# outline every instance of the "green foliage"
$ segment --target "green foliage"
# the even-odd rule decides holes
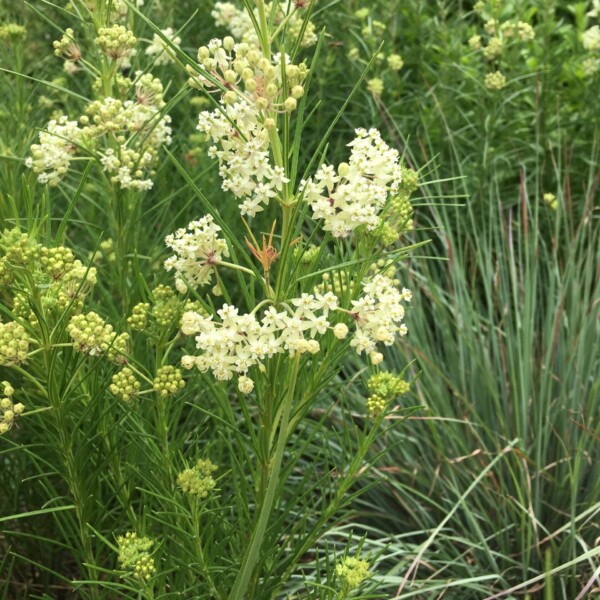
[[[17,2],[0,5],[0,339],[0,598],[116,598],[438,598],[537,597],[571,600],[593,593],[598,566],[600,350],[600,231],[598,226],[600,47],[598,2],[417,0],[252,1],[90,0]],[[338,198],[362,199],[349,149],[357,127],[378,127],[382,139],[361,133],[378,150],[364,158],[382,174],[397,159],[396,183],[387,185],[375,225],[352,221]],[[273,184],[252,154],[237,154],[240,140],[253,140],[279,170]],[[262,196],[238,210],[252,194],[240,190],[236,168],[245,182],[266,184]],[[210,343],[225,333],[236,340],[220,364]],[[232,109],[243,95],[258,111],[241,119]],[[411,299],[403,324],[392,308]],[[295,318],[312,326],[294,338]],[[257,350],[266,338],[276,351]]]

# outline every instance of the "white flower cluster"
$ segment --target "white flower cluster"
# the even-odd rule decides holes
[[[159,35],[154,34],[152,42],[145,50],[145,54],[152,57],[155,57],[154,62],[155,65],[165,65],[174,62],[172,57],[166,50],[167,46],[163,40]],[[178,47],[181,42],[181,38],[175,35],[175,31],[170,27],[160,31],[164,36],[170,40],[172,44]]]
[[[304,198],[312,207],[314,219],[324,219],[324,230],[329,231],[337,238],[346,237],[358,227],[364,225],[369,230],[375,230],[380,224],[380,214],[389,195],[397,193],[402,177],[398,151],[389,147],[382,139],[378,130],[358,128],[355,132],[357,137],[348,145],[352,147],[349,163],[341,163],[336,171],[332,165],[322,165],[313,178],[305,182]]]
[[[258,46],[259,42],[251,17],[244,9],[240,9],[230,2],[216,2],[211,14],[217,26],[226,27],[235,39],[250,44]],[[303,22],[303,15],[299,13],[293,2],[279,4],[274,17],[274,23],[277,27],[287,18],[287,26],[291,39],[296,39],[302,30]],[[307,47],[314,45],[318,39],[315,30],[314,24],[309,21],[304,32],[301,45]],[[267,15],[271,15],[271,3],[266,3],[265,10]],[[253,15],[258,19],[258,12],[256,8]]]
[[[212,216],[208,215],[199,220],[190,222],[187,229],[182,228],[165,238],[166,245],[176,253],[165,261],[165,267],[167,271],[175,270],[176,286],[181,293],[185,293],[190,285],[194,288],[210,283],[213,271],[221,260],[223,256],[228,258],[229,252],[226,241],[219,237],[220,228],[214,221]]]
[[[258,109],[244,101],[224,106],[225,115],[219,110],[202,112],[199,117],[198,129],[211,137],[214,143],[221,146],[213,145],[209,150],[209,157],[218,158],[220,165],[220,174],[223,179],[223,190],[232,192],[235,197],[243,200],[239,206],[242,215],[254,216],[258,212],[282,189],[284,183],[289,181],[282,167],[272,167],[269,158],[269,141],[268,132],[259,119]]]
[[[112,98],[105,98],[103,104],[117,102],[121,105],[117,112],[107,121],[101,121],[90,130],[98,135],[110,131],[116,135],[119,144],[117,152],[112,147],[100,153],[100,159],[105,171],[111,175],[111,180],[120,185],[121,189],[131,189],[148,190],[154,185],[150,177],[155,174],[152,168],[156,161],[158,151],[162,145],[169,145],[172,140],[169,114],[161,116],[155,107],[128,101],[120,104]]]
[[[406,326],[402,323],[405,311],[402,301],[410,302],[412,295],[409,289],[403,288],[401,292],[394,286],[393,281],[384,275],[377,274],[363,286],[365,294],[358,300],[352,302],[352,312],[356,326],[356,332],[350,344],[359,354],[365,352],[370,354],[374,362],[380,362],[376,348],[377,342],[381,342],[390,347],[394,343],[396,335],[403,337],[407,332]]]
[[[260,321],[253,313],[240,315],[236,307],[225,304],[217,313],[222,322],[216,323],[209,317],[193,312],[186,312],[182,319],[182,332],[187,335],[196,335],[196,346],[204,353],[199,356],[183,356],[182,365],[189,369],[195,366],[203,373],[210,369],[218,380],[229,380],[236,374],[243,376],[240,380],[240,389],[252,390],[247,373],[252,366],[261,366],[264,360],[278,353],[287,352],[292,355],[308,352],[314,355],[320,351],[320,344],[315,338],[317,334],[324,335],[331,326],[328,320],[329,313],[338,308],[338,299],[332,292],[324,294],[305,294],[290,302],[295,308],[285,305],[280,312],[273,305],[265,311]]]
[[[253,383],[247,374],[251,367],[256,366],[262,368],[264,361],[278,353],[286,352],[292,355],[307,353],[315,354],[320,351],[320,344],[316,337],[331,330],[336,338],[343,339],[348,335],[348,328],[344,323],[330,324],[330,313],[338,311],[351,315],[354,321],[356,330],[350,344],[359,353],[367,352],[374,364],[380,363],[384,356],[376,350],[376,343],[381,342],[388,346],[393,344],[396,336],[405,336],[408,328],[402,323],[405,311],[402,303],[411,301],[411,292],[405,288],[400,291],[395,287],[392,280],[383,275],[377,275],[364,284],[365,295],[352,303],[352,310],[340,309],[338,297],[333,292],[305,294],[281,306],[281,311],[272,305],[264,312],[261,320],[253,313],[240,315],[237,308],[226,304],[217,312],[221,322],[214,322],[211,316],[202,315],[192,311],[184,313],[182,320],[182,332],[187,335],[195,335],[196,347],[203,352],[200,356],[187,355],[182,358],[182,367],[189,369],[195,367],[204,372],[210,370],[218,380],[229,380],[237,373],[240,390],[244,393],[252,392]]]
[[[31,146],[31,157],[26,158],[25,165],[38,173],[38,182],[56,186],[68,170],[71,159],[84,138],[97,153],[104,170],[111,175],[111,180],[123,189],[133,189],[146,190],[152,187],[153,170],[160,147],[171,143],[170,115],[160,115],[160,108],[164,104],[160,82],[150,76],[138,74],[134,89],[140,101],[123,101],[110,97],[90,103],[80,121],[85,125],[79,129],[77,122],[69,121],[65,115],[57,121],[50,121],[47,132],[40,132],[40,144]],[[100,139],[107,137],[105,149],[100,146]]]
[[[43,184],[48,184],[55,187],[67,172],[72,158],[81,139],[82,133],[76,121],[69,121],[67,116],[62,116],[57,120],[51,120],[47,126],[47,131],[40,131],[40,143],[31,145],[31,156],[26,159],[25,165],[38,174],[38,181]]]
[[[583,35],[583,45],[586,50],[591,51],[595,51],[600,50],[600,25],[594,25],[585,31]]]

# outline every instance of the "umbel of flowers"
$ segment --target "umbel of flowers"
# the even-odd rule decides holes
[[[150,74],[137,71],[132,79],[116,73],[111,79],[96,78],[93,87],[99,98],[90,102],[77,120],[64,115],[52,119],[40,134],[38,144],[33,144],[24,164],[38,174],[39,183],[57,186],[67,173],[74,158],[81,157],[97,159],[110,181],[121,189],[148,190],[153,186],[152,179],[160,148],[171,143],[170,116],[161,113],[165,105],[162,83]],[[137,39],[123,24],[98,29],[97,46],[103,55],[116,65],[127,59],[135,50]],[[74,40],[74,30],[67,29],[65,35],[54,43],[55,54],[73,65],[81,59],[81,50]],[[164,49],[151,46],[151,53],[156,54],[156,62],[166,62]]]
[[[146,580],[150,579],[156,570],[154,559],[150,553],[155,541],[147,537],[140,537],[134,532],[127,532],[126,534],[117,538],[118,548],[118,562],[121,569],[127,574],[136,578]]]
[[[338,238],[385,229],[382,215],[387,207],[408,219],[410,213],[402,203],[410,194],[401,193],[403,174],[398,151],[389,147],[376,129],[357,128],[348,162],[337,166],[323,164],[311,178],[301,182],[296,194],[288,187],[290,182],[280,150],[277,124],[279,115],[296,109],[296,99],[304,94],[303,83],[309,70],[304,64],[296,65],[280,54],[268,58],[256,47],[226,38],[213,40],[197,52],[201,73],[190,69],[190,84],[219,95],[219,109],[201,113],[198,128],[213,140],[208,154],[218,159],[224,189],[243,201],[238,205],[242,216],[254,216],[274,199],[284,207],[299,202],[307,203],[324,231]],[[253,371],[263,369],[267,360],[283,352],[293,356],[320,353],[322,336],[331,335],[343,340],[351,331],[350,345],[359,353],[367,353],[375,365],[382,361],[384,355],[377,351],[377,344],[392,345],[397,337],[405,335],[404,303],[410,300],[410,291],[398,290],[393,281],[382,274],[376,274],[362,281],[362,295],[343,304],[335,293],[317,291],[275,301],[271,297],[246,314],[227,302],[213,314],[188,310],[182,317],[182,333],[194,336],[200,356],[186,355],[181,362],[184,368],[211,372],[218,380],[228,380],[237,375],[239,391],[251,393],[255,385]],[[165,263],[167,270],[174,270],[177,288],[182,292],[208,284],[220,265],[244,269],[224,261],[230,254],[226,241],[220,237],[220,228],[209,215],[166,237],[166,243],[175,252]],[[271,264],[278,256],[270,241],[261,252],[254,248],[253,255],[261,260],[266,278]]]
[[[247,11],[240,9],[230,2],[216,2],[212,14],[216,25],[226,27],[236,40],[258,46],[259,42],[252,19]],[[301,2],[284,2],[277,5],[274,17],[274,23],[277,28],[285,21],[287,25],[287,34],[290,39],[295,41],[302,32],[301,46],[306,47],[314,45],[317,41],[314,23],[307,21],[305,28],[303,10],[309,2]],[[272,10],[271,2],[264,5],[266,14],[271,14]],[[253,10],[255,19],[259,19],[258,8]]]

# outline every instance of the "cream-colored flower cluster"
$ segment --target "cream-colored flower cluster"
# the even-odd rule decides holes
[[[183,356],[182,365],[188,369],[195,367],[202,372],[211,371],[218,380],[230,380],[236,373],[239,377],[239,389],[244,393],[250,393],[254,386],[247,373],[254,366],[262,367],[265,360],[279,353],[287,353],[292,356],[305,353],[316,354],[322,350],[317,337],[332,331],[338,339],[344,339],[350,332],[344,323],[332,324],[330,317],[333,312],[339,311],[352,317],[356,330],[350,343],[358,353],[367,352],[374,364],[378,364],[384,357],[376,351],[376,344],[381,341],[386,345],[392,345],[397,335],[402,336],[406,334],[407,328],[402,322],[404,315],[403,302],[410,301],[410,290],[397,290],[391,280],[382,275],[377,275],[363,285],[365,295],[352,303],[351,310],[340,308],[338,298],[333,292],[305,294],[278,307],[270,306],[259,320],[254,313],[240,314],[237,308],[226,304],[217,312],[221,322],[214,322],[212,316],[202,315],[192,311],[185,313],[182,320],[182,332],[187,335],[195,335],[196,347],[203,352],[200,356]]]
[[[0,435],[9,431],[14,424],[17,418],[24,412],[25,406],[21,403],[14,403],[12,397],[14,393],[14,389],[9,382],[3,381],[1,385],[3,386],[2,395],[0,398]]]
[[[82,133],[76,121],[70,121],[67,116],[62,116],[57,119],[50,120],[45,130],[39,133],[40,143],[31,145],[31,156],[26,159],[25,165],[38,174],[38,181],[43,184],[47,184],[51,186],[56,186],[67,172],[71,161],[81,141]]]
[[[153,58],[155,65],[165,65],[175,61],[174,60],[168,51],[168,47],[162,38],[158,34],[154,34],[153,39],[149,46],[145,49],[145,54]],[[171,27],[169,27],[160,31],[174,46],[180,47],[181,37],[177,36]]]
[[[233,37],[238,40],[256,46],[260,44],[251,18],[247,11],[230,2],[216,2],[211,15],[215,20],[215,25],[227,28]],[[286,28],[290,39],[296,40],[301,33],[304,25],[304,16],[300,10],[301,4],[297,2],[280,2],[274,14],[274,24],[276,29],[285,20],[287,20]],[[307,47],[314,45],[317,41],[317,37],[314,24],[308,21],[304,30],[301,45]],[[265,11],[267,15],[272,15],[272,7],[271,3],[265,3]],[[259,19],[258,10],[254,9],[254,18]]]
[[[392,346],[397,336],[403,337],[407,334],[407,328],[403,321],[405,311],[403,303],[410,302],[412,295],[409,289],[398,290],[391,279],[379,273],[363,285],[364,296],[352,302],[351,312],[355,321],[356,331],[350,344],[359,354],[365,352],[369,354],[374,362],[380,362],[380,358],[376,352],[376,343],[381,342],[388,346]]]
[[[600,25],[594,25],[588,29],[584,32],[582,40],[583,46],[586,50],[591,51],[596,51],[600,50]]]
[[[26,159],[26,165],[38,174],[38,182],[56,186],[67,172],[71,161],[78,149],[96,151],[103,169],[111,176],[111,181],[124,189],[148,190],[152,187],[153,168],[156,164],[159,148],[171,143],[170,115],[161,115],[160,110],[164,105],[162,83],[149,74],[138,72],[134,81],[122,78],[123,86],[135,91],[136,101],[108,97],[91,102],[80,119],[82,126],[64,116],[50,122],[46,131],[40,133],[40,144],[31,145],[31,156]]]
[[[593,25],[584,32],[582,39],[583,46],[586,51],[590,53],[582,62],[583,73],[589,78],[600,70],[600,25]],[[588,13],[588,16],[593,16],[598,17],[600,13],[600,8],[595,6],[593,10]]]
[[[582,35],[582,40],[583,48],[590,54],[582,60],[582,66],[583,72],[586,77],[591,77],[600,71],[600,26],[596,24],[589,27]],[[600,0],[593,0],[591,10],[586,13],[586,16],[591,19],[596,19],[600,18]]]
[[[199,220],[190,222],[186,229],[179,229],[173,234],[168,235],[165,240],[167,246],[176,253],[165,261],[165,267],[167,271],[175,270],[175,282],[177,289],[184,294],[190,286],[194,288],[205,285],[211,282],[212,276],[223,257],[229,257],[229,252],[226,241],[219,237],[220,227],[215,223],[212,216],[207,215]]]
[[[223,180],[223,189],[230,192],[241,201],[239,207],[242,215],[254,216],[268,205],[271,198],[276,197],[289,180],[282,167],[273,167],[269,154],[269,139],[268,132],[257,108],[245,101],[225,106],[224,113],[218,111],[200,113],[198,129],[210,136],[214,144],[209,150],[209,156],[218,159],[220,164],[219,172]]]
[[[402,179],[402,170],[399,163],[399,153],[385,143],[376,129],[367,130],[360,128],[356,130],[356,137],[349,145],[352,149],[349,162],[340,164],[337,171],[330,165],[323,165],[312,178],[304,184],[304,198],[312,207],[314,219],[324,219],[324,230],[329,231],[337,238],[347,237],[357,228],[364,225],[366,229],[372,231],[380,225],[380,214],[385,205],[389,195],[397,192]]]
[[[230,191],[241,201],[240,208],[242,215],[254,216],[268,204],[270,199],[279,195],[283,187],[289,180],[281,166],[272,166],[269,154],[270,148],[269,131],[277,128],[276,117],[278,112],[296,110],[298,100],[304,93],[303,83],[308,74],[306,64],[293,65],[288,56],[276,55],[270,60],[263,56],[259,50],[244,43],[237,44],[229,37],[223,40],[215,39],[199,49],[198,60],[204,70],[202,74],[192,72],[191,83],[210,92],[214,91],[220,94],[221,108],[213,111],[204,111],[199,115],[198,130],[207,135],[213,142],[208,155],[219,160],[224,190]]]
[[[271,305],[264,313],[262,319],[258,319],[254,313],[240,314],[236,307],[225,304],[217,312],[221,322],[214,322],[211,316],[207,317],[194,312],[185,313],[182,320],[182,332],[187,335],[195,335],[196,345],[204,354],[197,356],[184,356],[181,363],[186,369],[197,367],[202,373],[211,370],[218,380],[230,380],[234,374],[246,376],[251,367],[263,365],[264,361],[278,353],[287,352],[292,355],[306,353],[317,354],[320,350],[320,344],[315,338],[326,333],[331,327],[328,317],[330,312],[338,309],[338,299],[333,293],[321,295],[305,294],[279,309]],[[249,392],[252,387],[243,379]]]

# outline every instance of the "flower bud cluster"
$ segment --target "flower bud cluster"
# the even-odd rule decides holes
[[[129,367],[124,367],[122,370],[113,375],[109,389],[111,393],[119,399],[127,403],[129,403],[133,401],[139,392],[141,385],[134,373]]]
[[[116,262],[116,256],[114,248],[114,241],[112,238],[108,238],[100,242],[98,249],[94,252],[90,252],[88,256],[89,260],[93,260],[94,263],[101,263],[103,260],[107,260],[109,262]]]
[[[26,267],[32,264],[37,258],[39,253],[40,245],[32,242],[27,234],[21,232],[17,227],[11,230],[4,230],[0,236],[0,250],[4,255],[0,257],[0,285],[7,285],[11,283],[14,277],[14,271],[15,267]]]
[[[52,280],[60,279],[65,276],[66,272],[71,269],[75,259],[73,253],[70,249],[63,246],[59,246],[54,248],[42,247],[40,250],[40,263],[44,271],[49,275]]]
[[[381,96],[384,90],[384,84],[381,78],[376,77],[368,80],[367,84],[367,88],[369,92],[375,96]]]
[[[370,232],[380,225],[380,214],[386,203],[388,196],[398,192],[402,177],[398,151],[387,146],[376,129],[367,130],[360,128],[356,130],[356,137],[349,145],[353,149],[348,163],[341,163],[336,171],[333,166],[324,164],[317,172],[313,178],[305,182],[304,198],[312,207],[314,219],[324,219],[324,230],[329,231],[337,238],[346,237],[363,224]]]
[[[365,560],[354,557],[347,556],[337,563],[335,569],[336,576],[340,581],[342,585],[342,589],[346,592],[356,589],[371,575],[369,571],[369,563]]]
[[[27,358],[29,350],[30,338],[23,326],[13,320],[7,323],[0,323],[0,366],[15,364],[25,361]]]
[[[162,397],[166,397],[175,395],[185,387],[185,381],[184,381],[180,370],[170,365],[167,365],[159,368],[153,381],[153,389]]]
[[[213,274],[223,257],[229,257],[229,252],[226,241],[219,237],[220,227],[215,223],[212,216],[206,215],[199,220],[190,222],[186,229],[182,228],[164,238],[166,245],[176,253],[165,261],[165,267],[167,271],[175,270],[176,288],[182,293],[186,293],[188,286],[195,288],[211,283]]]
[[[16,229],[4,232],[0,237],[0,247],[5,253],[0,258],[0,285],[8,285],[21,275],[24,268],[26,269],[35,285],[42,306],[47,317],[51,313],[61,315],[68,309],[72,312],[77,312],[82,309],[85,298],[96,281],[96,269],[85,267],[80,261],[75,259],[72,251],[64,247],[46,248],[34,242],[32,238]],[[35,326],[38,322],[38,316],[32,309],[30,302],[30,295],[19,285],[20,290],[12,298],[12,310],[15,315]]]
[[[123,536],[117,537],[118,551],[118,561],[120,568],[126,571],[137,578],[149,580],[156,570],[154,560],[149,553],[155,542],[147,537],[139,537],[135,532],[128,532]]]
[[[209,150],[209,156],[219,160],[220,168],[219,173],[223,180],[222,189],[231,192],[237,198],[243,200],[239,206],[242,215],[254,216],[268,204],[271,198],[276,197],[283,187],[289,181],[282,167],[273,167],[269,157],[269,136],[267,128],[269,118],[263,119],[256,105],[243,101],[232,104],[224,106],[224,111],[202,112],[199,117],[198,129],[208,135],[215,144]]]
[[[108,324],[96,312],[90,312],[72,317],[67,328],[69,335],[73,341],[73,347],[76,351],[88,354],[92,356],[106,355],[109,360],[119,362],[125,362],[124,355],[127,351],[129,337],[127,333],[117,335],[114,331],[112,325]]]
[[[506,77],[502,72],[498,71],[494,71],[486,74],[484,80],[484,84],[487,89],[494,90],[499,90],[503,89],[506,85]]]
[[[506,20],[502,21],[492,17],[486,12],[486,8],[498,17],[501,8],[498,3],[490,2],[488,7],[482,2],[476,4],[475,10],[484,21],[483,28],[485,35],[473,34],[468,41],[468,46],[475,51],[480,51],[485,59],[494,64],[495,70],[487,73],[484,82],[486,88],[492,90],[500,90],[506,86],[506,77],[498,68],[505,67],[509,68],[515,64],[515,59],[507,53],[510,48],[518,47],[522,44],[530,42],[535,38],[535,32],[532,26],[528,23],[521,21]]]
[[[404,62],[401,56],[397,54],[391,54],[387,56],[387,64],[389,68],[395,71],[398,71],[402,69],[404,65]]]
[[[100,28],[98,30],[98,36],[95,40],[101,51],[107,56],[115,60],[125,57],[130,55],[136,44],[137,40],[132,31],[128,30],[124,25],[114,25],[113,26]]]
[[[252,19],[246,10],[238,8],[230,2],[216,2],[211,15],[215,20],[215,25],[227,28],[234,38],[254,46],[258,46],[259,42]],[[298,3],[288,2],[279,2],[274,15],[274,25],[276,29],[287,18],[286,28],[289,39],[294,42],[302,32],[304,24],[304,16],[300,10]],[[308,48],[318,42],[314,24],[308,20],[302,38],[301,45]],[[273,14],[271,3],[265,3],[265,12],[269,15]],[[259,19],[258,10],[254,9],[254,18]]]
[[[128,317],[127,322],[132,330],[137,331],[143,331],[146,329],[148,321],[148,316],[150,308],[150,304],[142,302],[135,305],[132,309],[131,315]]]
[[[346,272],[347,271],[337,270],[331,273],[327,272],[322,275],[321,282],[315,286],[315,291],[321,293],[332,292],[337,296],[344,296],[347,292],[349,288],[352,289],[352,282],[348,282],[348,276]]]
[[[151,316],[159,329],[178,323],[185,309],[185,303],[180,300],[173,289],[167,286],[161,284],[152,291],[153,305],[151,311]]]
[[[410,388],[410,384],[402,379],[401,377],[388,372],[380,372],[370,377],[367,386],[371,393],[366,402],[366,407],[368,412],[371,417],[379,416],[386,409],[388,405],[398,397],[408,392]]]
[[[0,27],[0,40],[5,40],[16,41],[26,36],[27,30],[24,26],[14,23],[6,23]]]
[[[69,121],[67,116],[60,116],[58,120],[54,119],[49,122],[45,131],[39,133],[40,143],[31,145],[31,156],[26,159],[25,165],[38,174],[38,181],[43,184],[47,184],[51,186],[56,186],[67,172],[72,158],[81,142],[82,134],[76,121]]]
[[[389,245],[397,241],[401,235],[414,229],[413,215],[414,211],[410,201],[410,197],[415,190],[418,189],[418,175],[414,170],[402,167],[402,180],[396,195],[391,198],[389,202],[385,213],[386,217],[379,231],[382,241],[385,246]]]
[[[283,66],[281,54],[275,54],[272,60],[267,59],[259,50],[245,43],[235,44],[233,38],[227,37],[222,40],[212,39],[207,46],[200,47],[198,51],[198,61],[209,77],[192,73],[191,84],[211,90],[215,88],[215,79],[226,91],[222,94],[221,102],[226,105],[236,103],[243,99],[256,107],[264,118],[268,117],[268,111],[293,111],[297,105],[297,101],[304,93],[303,83],[308,74],[308,69],[304,63],[297,65],[291,63],[289,57],[285,54]]]
[[[212,474],[218,467],[207,459],[199,459],[194,467],[186,469],[179,473],[177,479],[177,483],[184,494],[188,494],[196,497],[200,499],[206,498],[211,491],[215,488],[216,484]]]
[[[145,53],[147,55],[154,58],[154,64],[158,66],[168,64],[174,62],[174,61],[168,51],[168,46],[158,34],[154,34],[151,44],[146,48]],[[179,48],[181,41],[181,37],[177,36],[171,27],[169,27],[160,31],[171,43]]]
[[[0,397],[0,435],[9,431],[14,424],[17,417],[23,413],[25,406],[21,403],[13,403],[12,397],[14,393],[14,389],[8,381],[3,381],[1,385],[3,386],[2,394]]]
[[[497,58],[502,54],[504,47],[504,43],[502,38],[494,36],[489,39],[488,45],[483,48],[483,54],[486,59],[491,61]]]
[[[67,28],[64,34],[59,41],[53,41],[54,53],[57,57],[63,58],[68,61],[75,62],[81,58],[81,51],[79,47],[75,42],[73,29]]]

